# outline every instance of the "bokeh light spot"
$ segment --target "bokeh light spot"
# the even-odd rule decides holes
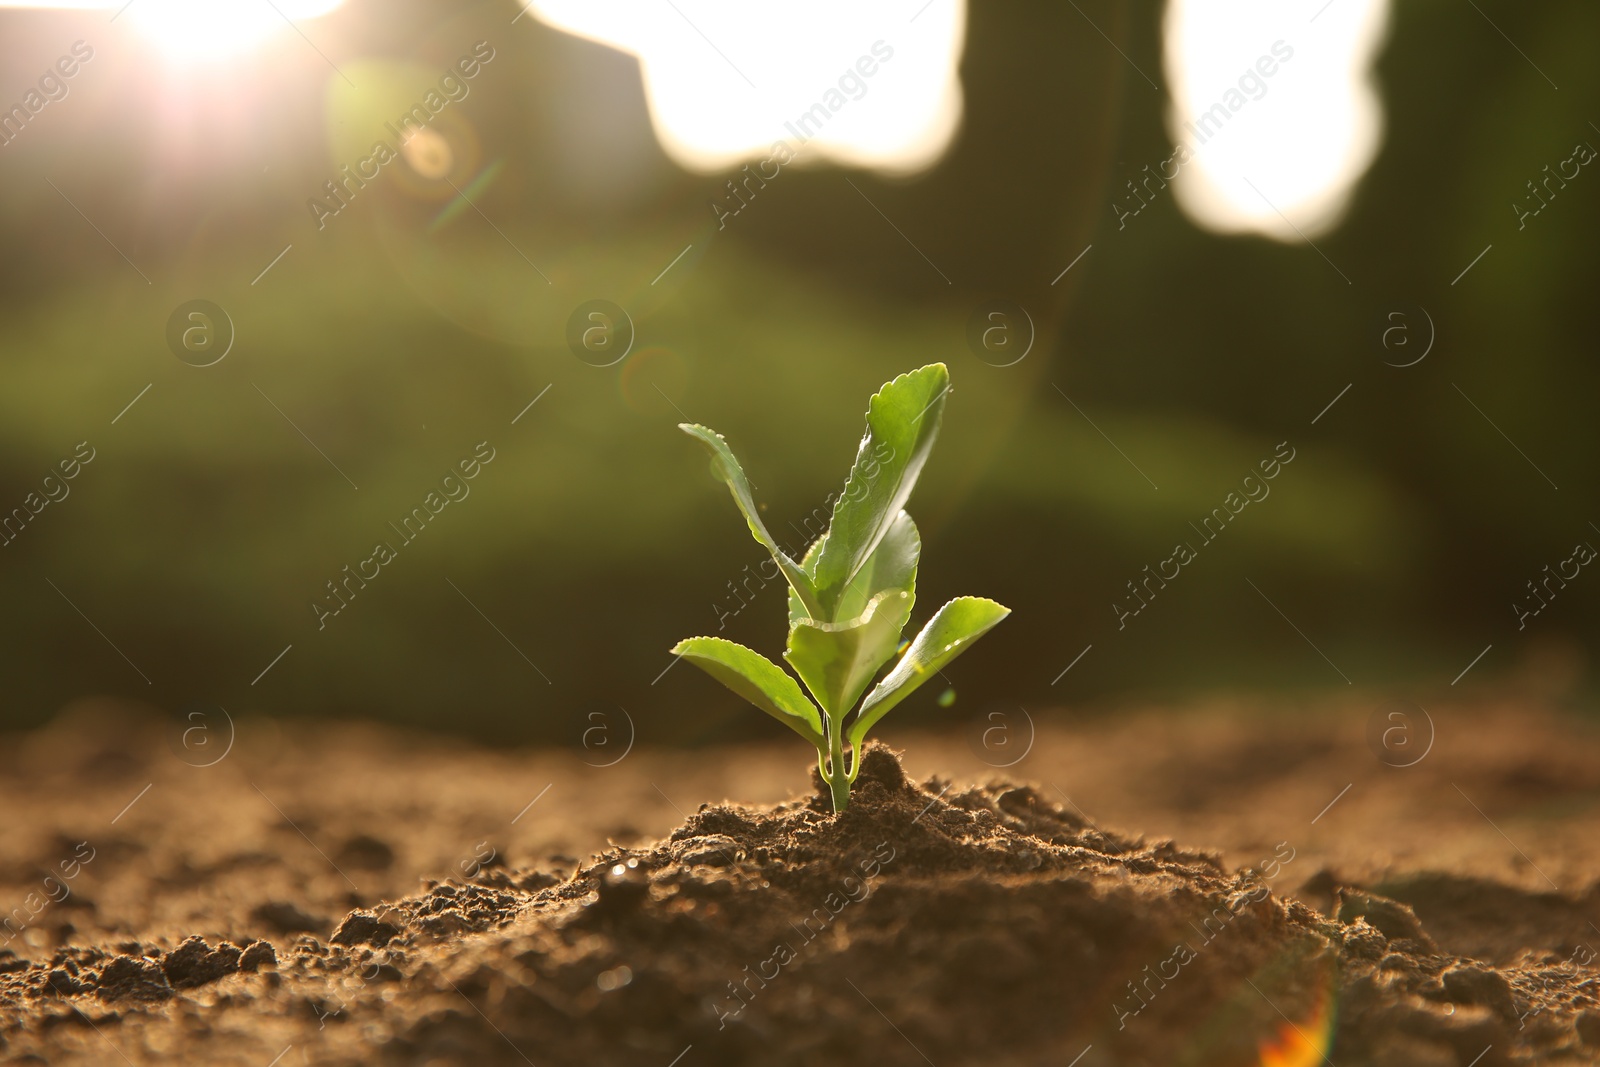
[[[1201,226],[1222,233],[1257,233],[1291,243],[1319,235],[1338,224],[1356,184],[1375,158],[1381,138],[1382,112],[1371,68],[1387,28],[1389,0],[1299,0],[1169,0],[1164,27],[1165,68],[1171,97],[1167,125],[1176,144],[1185,147],[1164,169],[1182,209]]]

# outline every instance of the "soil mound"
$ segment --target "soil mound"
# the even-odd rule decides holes
[[[432,883],[419,895],[346,915],[327,944],[312,936],[210,945],[195,937],[166,952],[132,943],[104,949],[63,948],[48,962],[0,961],[4,1049],[26,1063],[73,1060],[55,1031],[82,1027],[86,1061],[142,1062],[254,1062],[262,1044],[294,1050],[284,1063],[810,1065],[1311,1065],[1329,1051],[1340,1066],[1594,1062],[1600,1046],[1600,969],[1574,949],[1511,950],[1484,941],[1489,960],[1451,954],[1470,942],[1448,884],[1416,879],[1387,896],[1318,874],[1302,902],[1286,893],[1295,853],[1286,842],[1252,868],[1228,871],[1210,854],[1104,832],[1025,784],[956,788],[938,779],[912,784],[889,748],[871,745],[847,812],[831,814],[822,794],[764,809],[704,805],[665,840],[640,848],[614,847],[569,875],[486,866],[471,881]],[[1541,913],[1560,913],[1561,901],[1540,900]],[[1436,913],[1448,936],[1429,933]]]

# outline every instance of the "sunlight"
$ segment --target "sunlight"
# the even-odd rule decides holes
[[[1223,233],[1257,233],[1289,242],[1319,235],[1338,224],[1356,184],[1374,159],[1381,139],[1382,113],[1371,67],[1386,30],[1390,0],[1169,0],[1165,21],[1165,65],[1171,98],[1166,125],[1179,148],[1163,177],[1173,181],[1178,203],[1200,226]]]
[[[934,0],[919,12],[916,3],[895,4],[891,12],[844,0],[821,0],[808,6],[750,5],[724,0],[680,0],[676,4],[640,5],[612,0],[532,0],[528,12],[555,27],[632,53],[639,58],[652,124],[665,151],[682,166],[705,174],[769,156],[776,141],[786,140],[802,162],[825,160],[892,173],[912,173],[929,167],[943,155],[958,127],[963,106],[957,70],[964,44],[965,0]]]
[[[294,33],[293,22],[325,15],[343,5],[341,0],[200,0],[133,0],[119,16],[155,45],[170,60],[186,64],[226,61],[279,35]],[[0,6],[45,9],[100,9],[119,11],[125,3],[109,3],[104,0],[39,0],[23,3],[0,0]]]
[[[257,0],[135,0],[124,16],[171,59],[183,62],[212,62],[225,60],[277,36],[295,32],[289,21],[314,18],[338,8],[343,0],[274,0],[273,5]]]

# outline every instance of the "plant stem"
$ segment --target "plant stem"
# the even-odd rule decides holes
[[[842,812],[847,808],[851,783],[844,765],[842,737],[842,716],[829,714],[828,718],[829,762],[829,770],[826,778],[830,786],[833,805],[835,812]]]

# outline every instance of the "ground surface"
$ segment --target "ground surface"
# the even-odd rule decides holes
[[[866,766],[851,812],[834,818],[815,802],[804,753],[788,742],[684,754],[637,749],[605,768],[621,747],[500,753],[372,728],[291,726],[253,719],[183,735],[119,707],[83,704],[41,731],[0,744],[0,901],[9,915],[0,962],[0,1054],[20,1063],[456,1064],[1074,1064],[1310,1065],[1325,1031],[1331,1064],[1600,1063],[1600,734],[1521,701],[1372,716],[1383,702],[1251,712],[1229,704],[1161,716],[1130,711],[1036,731],[1021,717],[977,720],[965,734],[890,733],[904,764],[882,751]]]

